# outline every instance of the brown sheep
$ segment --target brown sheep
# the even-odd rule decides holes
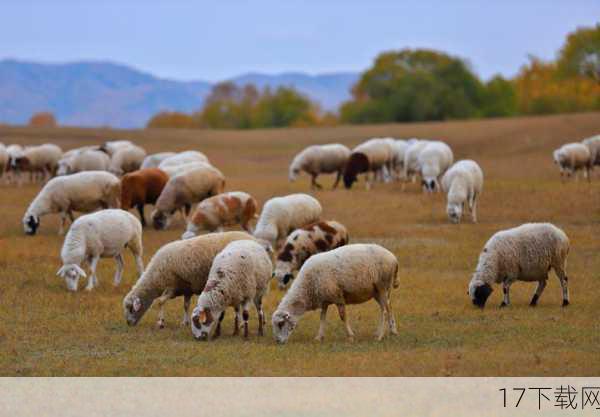
[[[146,226],[144,214],[144,204],[155,204],[162,191],[169,179],[168,175],[163,171],[157,168],[148,168],[132,172],[124,175],[121,180],[121,207],[126,210],[130,209],[134,207],[139,211],[142,226]]]

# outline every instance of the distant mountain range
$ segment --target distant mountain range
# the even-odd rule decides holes
[[[188,112],[199,110],[212,87],[211,83],[203,81],[184,82],[159,78],[124,65],[106,62],[85,62],[62,64],[43,64],[10,60],[0,60],[0,123],[25,124],[32,114],[41,111],[50,111],[56,116],[60,124],[79,126],[107,126],[121,128],[131,128],[142,127],[156,113],[162,110]],[[350,97],[351,86],[357,81],[359,74],[350,72],[315,75],[300,73],[284,73],[276,75],[249,73],[236,77],[230,80],[240,85],[251,83],[260,88],[267,86],[291,86],[320,104],[325,110],[336,110],[340,103]]]

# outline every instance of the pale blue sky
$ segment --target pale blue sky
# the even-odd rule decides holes
[[[488,1],[449,0],[445,1],[257,0],[186,1],[182,0],[104,0],[95,2],[82,0],[0,0],[0,57],[49,62],[65,62],[79,60],[108,60],[127,64],[163,77],[185,80],[200,79],[215,81],[251,71],[270,73],[297,71],[316,73],[338,71],[361,71],[368,67],[379,52],[392,49],[423,47],[439,49],[468,59],[475,71],[485,79],[498,72],[508,76],[514,75],[530,53],[545,58],[553,58],[567,33],[582,25],[591,26],[600,20],[600,0]]]

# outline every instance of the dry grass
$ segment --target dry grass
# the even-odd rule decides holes
[[[130,138],[150,151],[196,149],[205,152],[228,177],[228,190],[247,190],[262,202],[274,195],[308,190],[306,179],[291,185],[287,181],[287,166],[293,154],[308,144],[339,141],[352,146],[368,136],[385,135],[441,138],[450,142],[457,158],[469,157],[479,161],[487,177],[480,208],[480,223],[454,226],[446,223],[444,195],[423,196],[415,185],[402,192],[397,184],[379,185],[367,193],[362,185],[352,190],[325,191],[314,193],[325,207],[325,216],[347,224],[353,242],[373,241],[392,249],[401,262],[401,286],[393,298],[400,334],[377,344],[373,339],[378,308],[374,302],[348,309],[358,339],[353,344],[346,341],[336,313],[331,310],[325,343],[314,343],[319,313],[307,313],[287,346],[276,346],[269,335],[261,340],[254,335],[246,342],[228,335],[213,343],[195,343],[188,329],[180,327],[181,300],[171,301],[167,311],[167,329],[155,330],[156,311],[151,310],[136,328],[128,328],[122,316],[121,301],[134,279],[133,259],[127,254],[125,282],[118,288],[112,288],[113,262],[101,260],[99,271],[101,287],[93,292],[66,293],[64,283],[55,276],[62,239],[56,235],[57,218],[44,217],[39,236],[24,237],[20,221],[26,207],[40,186],[0,187],[2,206],[0,225],[0,375],[284,375],[291,376],[322,375],[352,376],[363,375],[454,375],[487,376],[598,375],[600,371],[600,289],[600,179],[597,174],[591,186],[584,182],[561,185],[550,152],[562,142],[575,140],[600,132],[600,114],[593,114],[483,121],[239,132],[223,131],[126,131],[67,129],[0,129],[0,141],[30,143],[55,142],[66,148],[114,137]],[[482,245],[495,231],[529,221],[550,221],[565,229],[573,245],[569,261],[572,306],[561,308],[558,280],[552,277],[537,309],[526,306],[535,284],[518,283],[512,287],[513,306],[498,310],[502,291],[496,290],[484,312],[472,308],[465,291]],[[160,246],[180,236],[181,224],[166,232],[146,231],[144,237],[146,263]],[[267,296],[266,311],[272,313],[282,294],[275,289]],[[334,179],[326,177],[321,181],[329,186]],[[231,313],[224,327],[229,334]],[[251,324],[254,333],[256,321],[252,313]]]

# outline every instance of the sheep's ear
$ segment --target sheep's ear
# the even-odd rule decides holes
[[[64,265],[57,271],[56,276],[62,276],[60,277],[64,276],[65,270],[66,267]]]
[[[134,313],[135,312],[141,311],[142,305],[141,301],[139,297],[135,297],[133,301],[133,305],[132,305]]]
[[[78,273],[80,275],[85,278],[87,277],[87,275],[83,269],[78,265],[74,265],[74,267]]]

